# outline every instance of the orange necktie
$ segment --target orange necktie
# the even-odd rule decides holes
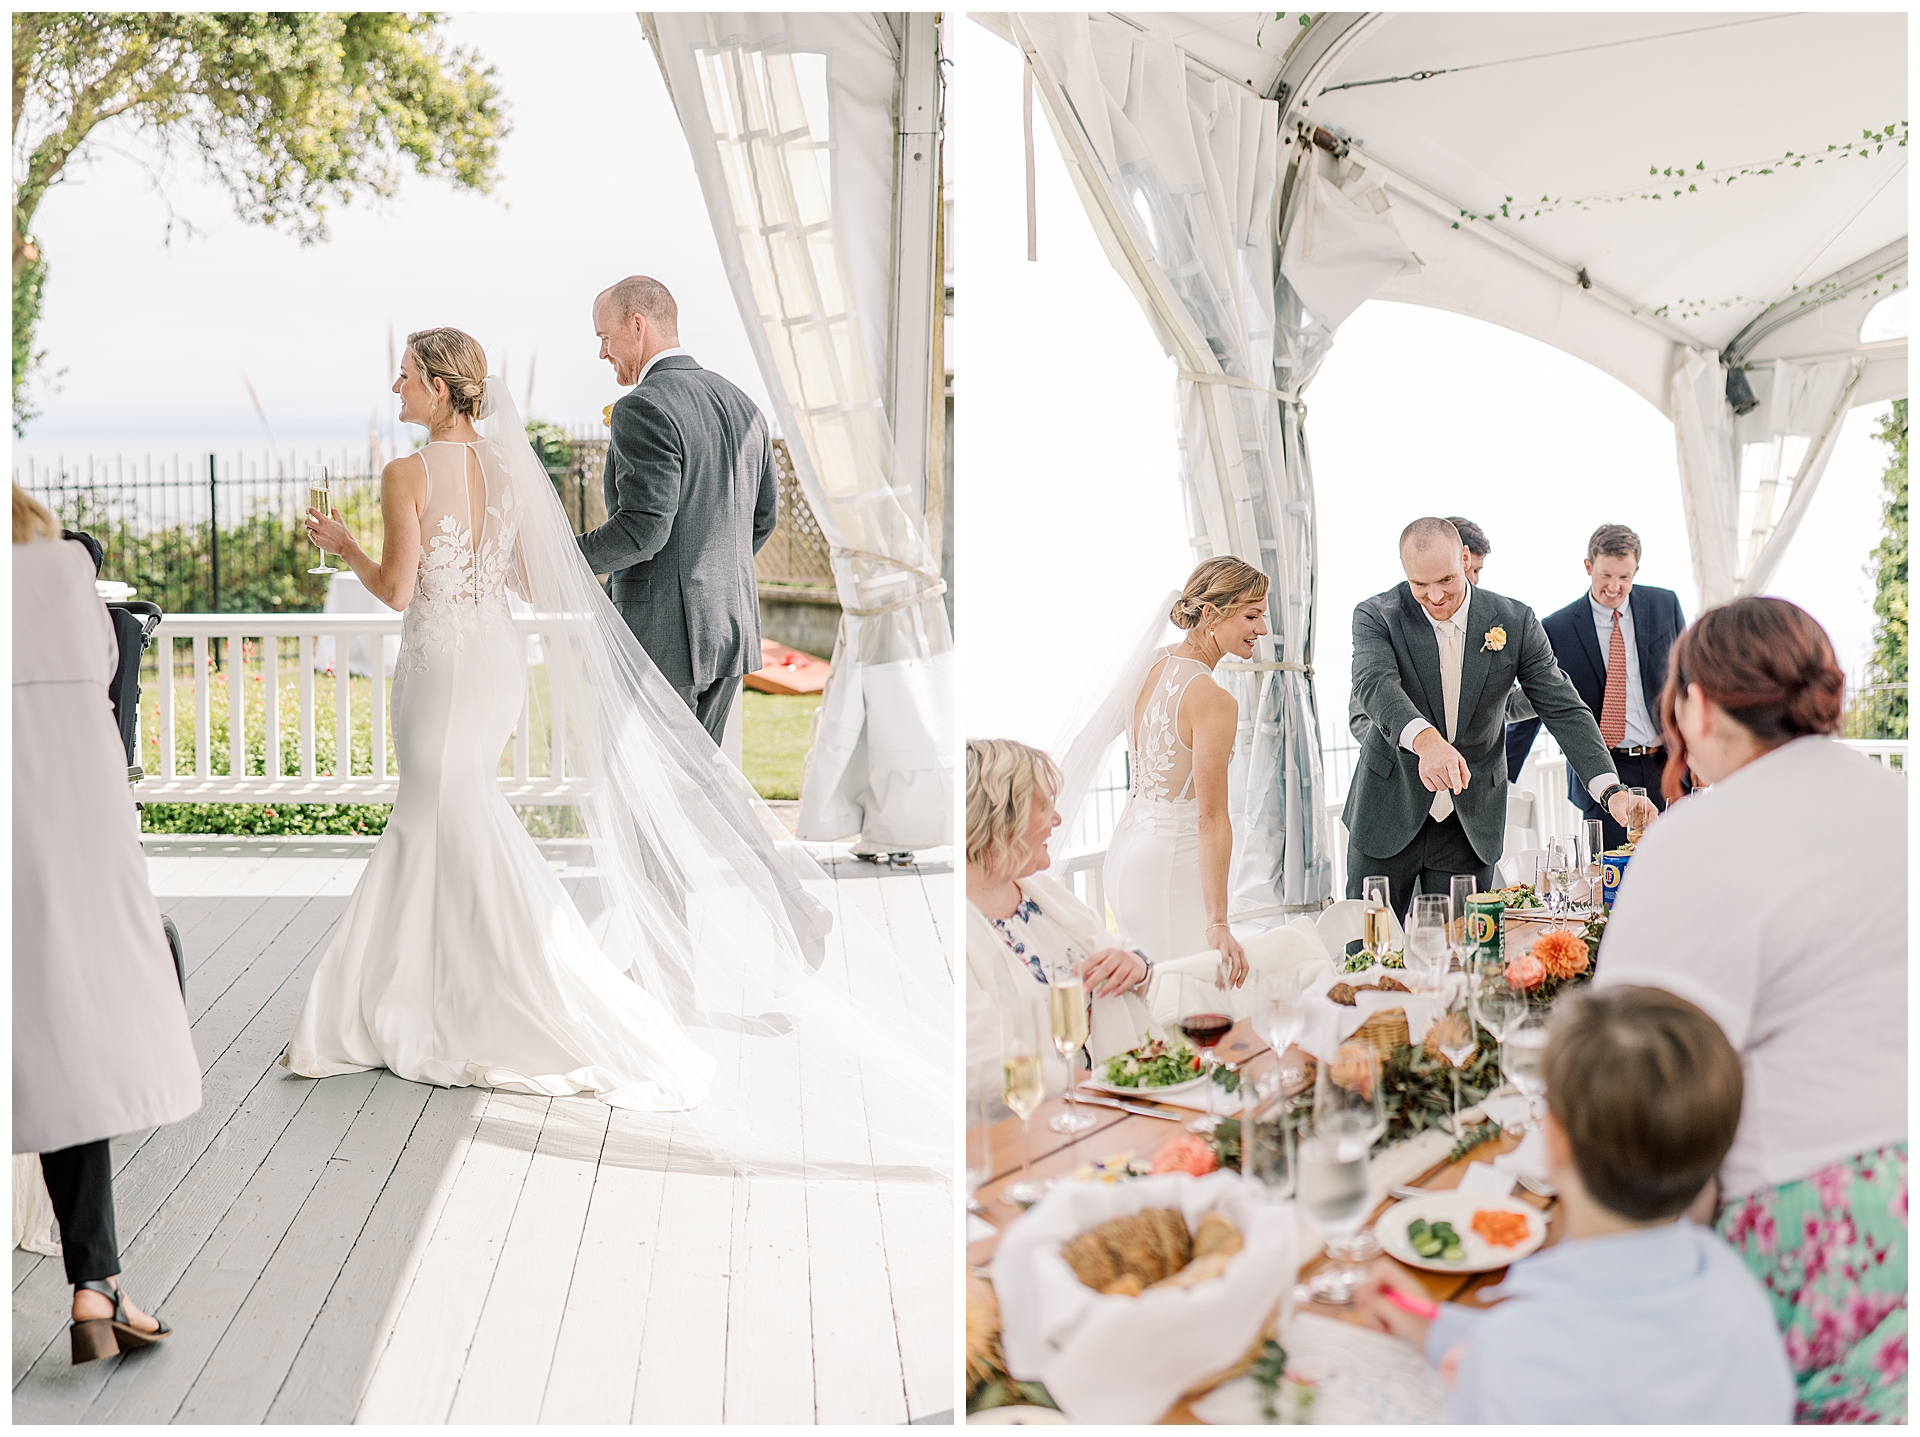
[[[1613,613],[1607,668],[1607,678],[1599,726],[1604,743],[1610,749],[1622,746],[1625,734],[1626,712],[1626,647],[1618,608]]]

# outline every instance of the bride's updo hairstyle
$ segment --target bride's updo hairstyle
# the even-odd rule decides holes
[[[1668,678],[1658,702],[1669,756],[1661,787],[1669,802],[1679,798],[1687,771],[1687,745],[1676,718],[1677,699],[1693,684],[1769,749],[1810,734],[1836,734],[1842,718],[1845,679],[1825,630],[1807,612],[1782,599],[1755,596],[1737,599],[1707,610],[1672,645]]]
[[[966,822],[965,861],[993,877],[1020,872],[1032,854],[1021,838],[1031,821],[1033,802],[1037,794],[1050,804],[1061,786],[1061,772],[1047,753],[1012,740],[972,740],[966,745]]]
[[[430,390],[436,378],[446,384],[454,413],[475,420],[486,418],[490,409],[485,400],[487,362],[483,348],[473,337],[455,328],[442,327],[410,333],[407,339],[408,349]]]
[[[1268,577],[1258,569],[1238,558],[1223,556],[1206,560],[1194,569],[1169,615],[1170,621],[1179,629],[1190,630],[1218,622],[1232,611],[1246,604],[1265,601],[1269,586]],[[1209,607],[1213,610],[1210,621],[1206,613]]]

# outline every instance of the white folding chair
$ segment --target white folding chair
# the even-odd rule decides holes
[[[1506,826],[1503,847],[1504,851],[1511,852],[1541,847],[1543,842],[1540,831],[1540,816],[1542,807],[1533,791],[1508,788]]]
[[[1542,848],[1526,848],[1505,855],[1496,866],[1496,871],[1503,886],[1519,883],[1531,883],[1535,875],[1537,861],[1547,858],[1547,851]]]
[[[1317,915],[1316,928],[1325,950],[1336,963],[1344,956],[1347,943],[1364,938],[1364,901],[1360,899],[1344,899],[1330,905]],[[1390,915],[1394,941],[1397,946],[1404,946],[1404,935],[1398,914]]]

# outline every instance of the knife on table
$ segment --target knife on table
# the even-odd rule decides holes
[[[1081,1104],[1092,1104],[1117,1109],[1131,1114],[1174,1121],[1181,1121],[1183,1115],[1125,1103],[1115,1098],[1083,1094],[1077,1094],[1076,1101]]]

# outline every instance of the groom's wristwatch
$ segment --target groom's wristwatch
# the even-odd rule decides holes
[[[1618,794],[1628,792],[1628,786],[1617,782],[1602,792],[1599,801],[1602,808],[1610,813],[1610,804],[1612,797]]]

